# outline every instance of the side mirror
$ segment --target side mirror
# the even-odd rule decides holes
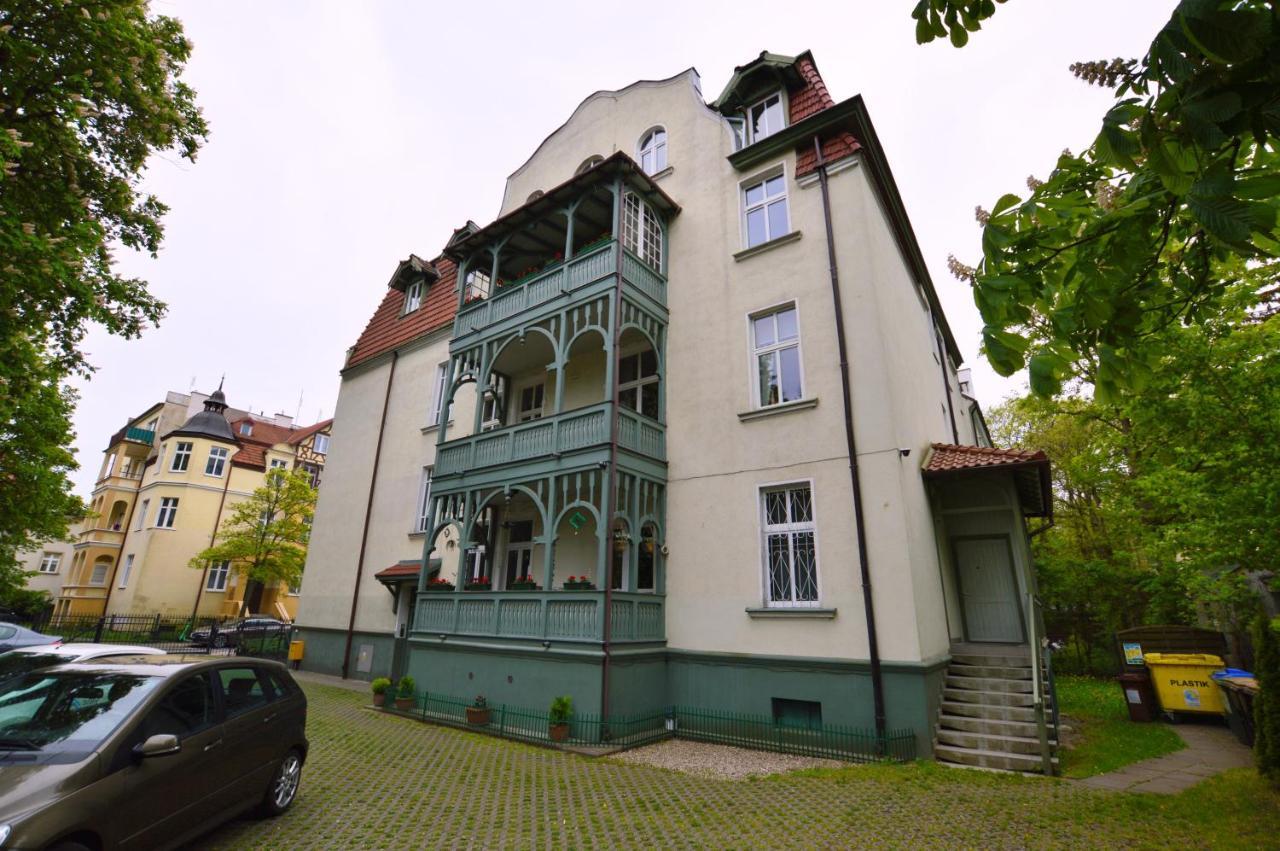
[[[157,734],[148,738],[133,749],[135,756],[142,759],[173,754],[179,752],[181,748],[177,736],[170,734]]]

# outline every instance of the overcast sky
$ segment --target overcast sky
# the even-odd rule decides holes
[[[182,19],[195,50],[183,79],[195,88],[212,132],[195,165],[168,154],[154,159],[146,185],[171,207],[159,258],[119,251],[121,268],[144,278],[170,309],[160,327],[131,342],[93,332],[86,343],[98,372],[82,389],[77,417],[78,493],[89,494],[109,434],[171,390],[213,390],[223,372],[231,405],[299,415],[304,425],[333,414],[343,357],[380,301],[397,262],[411,252],[433,258],[454,228],[471,218],[484,225],[497,213],[505,179],[591,92],[698,68],[705,98],[714,100],[734,69],[766,50],[789,55],[810,48],[836,101],[861,92],[883,143],[950,323],[987,408],[1021,387],[1022,379],[1001,379],[978,356],[980,322],[967,287],[948,276],[948,252],[972,263],[980,252],[974,205],[991,206],[1004,191],[1024,192],[1028,174],[1044,175],[1064,146],[1079,151],[1095,136],[1110,93],[1076,82],[1066,69],[1073,60],[1139,56],[1171,12],[1174,1],[1054,0],[1008,2],[965,49],[914,43],[913,2],[711,3],[487,2],[157,2],[154,11]]]

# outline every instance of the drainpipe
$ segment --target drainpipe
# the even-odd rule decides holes
[[[386,386],[374,459],[362,530],[361,544],[358,556],[356,576],[347,629],[342,667],[342,678],[347,679],[349,672],[350,652],[353,640],[354,624],[356,616],[367,546],[369,524],[375,492],[390,395],[395,372],[398,361],[398,351],[393,351],[388,378]]]
[[[619,176],[615,185],[613,232],[616,259],[611,357],[613,361],[612,370],[608,489],[606,493],[606,512],[602,520],[606,557],[603,606],[601,718],[607,720],[609,712],[610,656],[613,545],[612,536],[617,499],[618,479],[619,379],[618,359],[621,333],[623,283],[623,242],[621,236],[622,209],[625,185]]]
[[[941,338],[931,311],[929,317],[940,363],[941,374],[949,421],[954,444],[959,445],[958,432],[954,410],[953,401],[947,368],[947,355],[943,347]]]
[[[133,515],[140,497],[141,483],[141,478],[139,478],[139,488],[131,502],[128,514],[123,527],[123,534],[118,558],[108,583],[106,595],[104,599],[103,617],[106,616],[110,597],[115,584],[115,579],[120,569],[120,560],[125,557],[125,549],[132,522]]]
[[[213,527],[211,532],[209,544],[210,549],[214,546],[232,474],[232,468],[231,459],[228,459],[224,486],[217,511],[215,515]],[[207,584],[207,576],[212,562],[207,562],[202,572],[190,620],[194,628],[194,626],[198,613],[198,607],[204,590]]]
[[[865,522],[853,420],[853,411],[848,364],[847,348],[830,202],[826,162],[819,137],[815,135],[814,142],[826,233],[831,287],[841,378],[845,434],[855,518],[856,540],[867,630],[873,692],[875,722],[878,742],[883,745],[886,728],[886,721],[883,687],[870,574],[866,545]]]

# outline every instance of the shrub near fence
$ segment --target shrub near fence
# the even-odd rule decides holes
[[[916,739],[912,729],[889,731],[881,741],[874,732],[831,724],[806,729],[782,724],[769,717],[672,706],[661,711],[630,716],[603,716],[581,713],[572,716],[567,744],[586,747],[629,748],[671,738],[677,738],[854,762],[909,761],[916,757]],[[423,691],[415,696],[415,713],[421,720],[487,732],[508,738],[535,743],[549,743],[549,713],[510,705],[490,705],[490,722],[481,728],[466,724],[467,700]]]

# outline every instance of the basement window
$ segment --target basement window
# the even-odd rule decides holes
[[[821,702],[790,699],[774,697],[772,701],[772,712],[774,721],[777,726],[797,729],[818,730],[822,728]]]

